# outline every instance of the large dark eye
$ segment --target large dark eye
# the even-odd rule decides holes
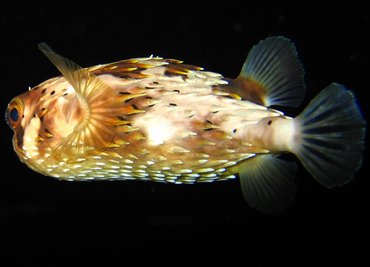
[[[22,100],[18,99],[20,98],[14,98],[9,104],[6,111],[5,118],[7,123],[11,128],[16,129],[24,116],[23,109],[24,106]]]
[[[18,108],[12,108],[9,113],[9,117],[13,122],[17,122],[19,117],[19,113],[17,109]]]

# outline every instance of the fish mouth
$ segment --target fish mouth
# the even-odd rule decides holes
[[[23,131],[18,131],[14,129],[12,130],[14,130],[13,143],[14,150],[18,153],[24,153],[23,148],[23,138],[24,134]]]
[[[23,146],[23,138],[24,134],[22,130],[22,132],[20,131],[19,130],[16,134],[16,140],[17,138],[16,142],[17,146],[20,151]]]

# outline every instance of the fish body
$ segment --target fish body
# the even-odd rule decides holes
[[[131,179],[181,184],[224,180],[240,177],[244,196],[251,206],[268,213],[275,213],[285,209],[291,202],[295,194],[294,178],[295,164],[277,158],[281,153],[291,152],[297,155],[317,180],[328,187],[344,184],[358,168],[362,158],[364,122],[351,93],[339,85],[333,84],[323,91],[300,116],[294,119],[269,106],[298,106],[304,95],[303,68],[290,41],[281,37],[273,37],[262,41],[251,50],[238,78],[228,79],[217,73],[205,71],[200,67],[184,64],[178,60],[153,57],[131,59],[87,68],[83,68],[53,52],[46,44],[40,44],[40,49],[53,62],[63,75],[48,80],[11,100],[6,113],[7,120],[14,131],[13,146],[20,160],[36,171],[45,175],[67,180],[126,180]],[[356,164],[334,180],[334,175],[344,170],[334,165],[343,159],[333,157],[338,150],[353,156]],[[333,117],[321,116],[327,111],[314,111],[319,102],[338,114]],[[335,101],[340,94],[346,106],[342,111]],[[344,129],[338,134],[335,127],[340,122]],[[316,165],[325,157],[329,159],[327,164]],[[332,132],[327,132],[330,125],[337,137]],[[328,173],[320,167],[331,169]],[[321,135],[320,128],[325,128]],[[351,120],[342,116],[350,116]],[[343,139],[347,145],[342,144]]]

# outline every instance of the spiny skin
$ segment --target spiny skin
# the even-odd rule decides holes
[[[21,160],[34,170],[45,175],[67,180],[110,179],[132,179],[179,183],[207,182],[235,178],[238,163],[259,153],[270,153],[270,148],[266,146],[262,135],[254,135],[256,125],[265,118],[283,118],[282,113],[242,99],[230,90],[231,86],[220,74],[203,71],[198,67],[184,64],[177,60],[150,57],[119,61],[119,62],[91,67],[86,70],[92,73],[110,87],[113,91],[107,94],[101,93],[89,96],[96,113],[90,112],[84,99],[79,98],[70,84],[62,77],[53,78],[17,97],[9,104],[9,110],[14,106],[18,107],[23,117],[21,123],[13,126],[15,133],[13,140],[14,148]],[[264,98],[262,94],[253,96],[257,99]]]

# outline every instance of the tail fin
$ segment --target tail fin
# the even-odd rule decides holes
[[[314,98],[306,108],[295,120],[298,134],[292,150],[301,161],[305,167],[319,183],[329,188],[335,186],[341,186],[352,180],[354,174],[359,168],[362,162],[364,145],[365,123],[352,92],[346,90],[344,86],[333,83],[326,88]]]

